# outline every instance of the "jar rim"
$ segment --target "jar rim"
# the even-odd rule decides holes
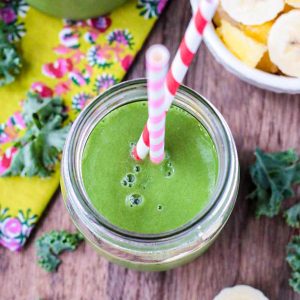
[[[182,96],[193,100],[196,106],[201,104],[210,114],[213,120],[211,126],[219,126],[218,136],[212,137],[213,142],[216,146],[216,138],[220,139],[222,143],[221,147],[227,157],[223,157],[223,166],[220,168],[220,158],[219,153],[220,149],[217,149],[219,165],[217,184],[210,203],[191,220],[179,228],[160,234],[139,234],[120,229],[105,220],[97,211],[89,202],[82,180],[81,171],[81,163],[74,161],[76,155],[74,146],[78,146],[78,137],[77,133],[81,130],[81,137],[85,135],[85,142],[82,142],[81,151],[83,151],[86,142],[90,133],[96,125],[97,122],[93,123],[91,117],[93,112],[97,111],[101,105],[107,110],[106,114],[101,117],[93,115],[94,118],[99,117],[98,122],[106,115],[121,104],[115,106],[108,101],[113,101],[115,96],[123,93],[127,89],[142,88],[146,89],[146,79],[136,79],[117,84],[95,98],[81,113],[75,121],[68,136],[64,149],[62,163],[62,184],[68,187],[65,192],[70,200],[67,205],[68,211],[77,214],[77,218],[84,218],[86,224],[94,234],[101,232],[107,234],[111,239],[118,238],[124,241],[129,240],[136,243],[140,243],[163,242],[182,235],[194,227],[199,225],[209,214],[214,213],[219,209],[220,204],[220,200],[224,199],[224,193],[230,193],[230,189],[238,179],[238,163],[235,145],[229,128],[225,120],[216,108],[207,100],[202,96],[193,90],[183,85],[178,90],[175,101],[176,105],[180,106],[178,102]],[[82,131],[84,125],[88,117],[94,125],[94,126]],[[210,130],[201,121],[198,115],[198,120],[202,123],[211,136]],[[233,207],[234,203],[222,203],[222,207],[229,205]],[[78,227],[82,228],[75,223]]]

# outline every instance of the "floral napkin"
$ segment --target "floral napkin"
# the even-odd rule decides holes
[[[20,46],[23,62],[21,73],[12,84],[0,88],[0,174],[9,168],[12,159],[18,150],[13,146],[13,142],[26,132],[26,125],[22,117],[22,103],[28,91],[36,92],[42,97],[61,96],[67,106],[69,117],[73,120],[77,115],[93,97],[102,92],[122,79],[168,0],[131,0],[108,15],[82,21],[74,21],[57,19],[46,15],[28,6],[24,0],[18,1],[5,1],[5,6],[0,8],[0,17],[5,23],[10,24],[13,29],[10,34],[12,40],[20,40]],[[30,177],[10,177],[0,178],[0,245],[14,251],[21,249],[29,236],[31,231],[59,185],[59,168],[50,178]]]

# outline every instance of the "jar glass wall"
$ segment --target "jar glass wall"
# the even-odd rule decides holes
[[[92,245],[104,256],[110,260],[124,266],[141,270],[159,271],[175,267],[190,261],[205,251],[215,239],[227,221],[234,206],[239,186],[239,167],[236,149],[231,132],[221,114],[204,98],[189,88],[182,86],[179,90],[173,103],[195,117],[206,129],[214,142],[218,156],[219,168],[216,186],[208,205],[194,218],[183,226],[165,234],[147,235],[130,233],[121,230],[108,223],[94,208],[85,191],[82,178],[81,166],[83,151],[88,138],[95,126],[100,121],[108,114],[119,107],[130,103],[147,99],[146,81],[142,78],[116,85],[96,98],[78,117],[72,127],[67,139],[63,154],[61,184],[64,201],[74,223]]]

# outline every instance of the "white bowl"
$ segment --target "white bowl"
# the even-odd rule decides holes
[[[214,26],[211,24],[205,29],[204,38],[205,42],[208,48],[217,61],[224,66],[227,70],[235,75],[240,78],[240,79],[260,88],[268,90],[279,93],[300,94],[300,78],[296,78],[285,76],[271,74],[254,68],[249,67],[236,57],[229,51],[216,33]]]

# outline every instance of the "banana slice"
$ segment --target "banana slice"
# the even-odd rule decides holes
[[[300,8],[300,0],[285,0],[286,4],[290,5],[291,6],[296,8]]]
[[[245,25],[259,25],[275,18],[278,14],[280,12],[284,9],[284,4],[285,4],[284,0],[221,0],[221,4],[225,11],[235,20]]]
[[[245,285],[237,285],[235,286],[230,288],[226,288],[221,291],[213,300],[268,300],[268,298],[259,290],[249,286]]]
[[[300,77],[300,13],[300,9],[294,9],[287,13],[280,16],[275,22],[270,31],[268,41],[268,46],[270,58],[273,63],[278,66],[281,71],[287,75],[296,77]]]

